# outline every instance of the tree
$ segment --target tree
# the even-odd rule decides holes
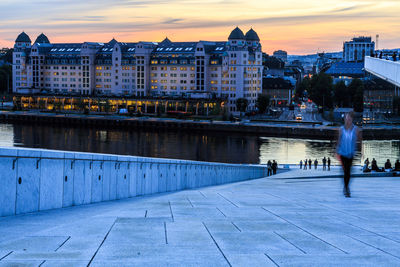
[[[359,79],[353,79],[348,88],[349,90],[350,100],[352,104],[352,106],[355,112],[362,112],[363,110],[363,98],[364,86],[363,82]]]
[[[247,108],[248,104],[248,100],[245,98],[238,98],[236,101],[236,106],[238,111],[243,112],[245,112]]]
[[[309,77],[305,77],[301,82],[299,85],[296,89],[296,96],[300,98],[303,97],[304,93],[305,92],[309,92],[311,87],[311,81]]]
[[[320,73],[313,76],[310,83],[310,90],[309,95],[310,99],[314,101],[317,105],[322,106],[328,108],[332,108],[333,104],[333,81],[331,77],[323,72]]]
[[[258,109],[259,113],[263,114],[264,113],[265,113],[269,105],[270,101],[270,97],[266,95],[260,94],[259,93],[257,100],[256,105]]]
[[[0,67],[0,91],[3,92],[8,92],[9,87],[11,91],[12,79],[12,66],[10,65],[4,65]],[[8,82],[7,80],[8,78]]]
[[[350,99],[348,93],[348,89],[344,81],[339,81],[341,82],[336,83],[334,87],[334,98],[335,104],[339,106],[340,107],[349,107],[350,105]]]

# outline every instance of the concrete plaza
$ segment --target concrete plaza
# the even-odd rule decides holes
[[[307,177],[328,171],[301,171],[295,170],[267,178],[204,188],[67,208],[23,215],[0,218],[0,266],[214,266],[400,266],[400,179],[395,177],[372,177],[354,178],[352,182],[352,198],[344,198],[342,194],[342,180],[333,177],[319,178]],[[296,179],[286,178],[301,177]]]

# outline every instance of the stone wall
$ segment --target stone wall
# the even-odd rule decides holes
[[[202,187],[265,177],[266,173],[265,167],[179,160],[87,153],[18,148],[0,148],[0,216],[13,215],[72,206],[153,194]]]

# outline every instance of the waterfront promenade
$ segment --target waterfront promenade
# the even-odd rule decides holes
[[[400,185],[397,177],[376,177],[354,178],[352,185],[352,198],[343,198],[341,180],[333,177],[319,178],[309,178],[309,176],[321,176],[320,173],[333,174],[338,172],[306,171],[293,170],[272,177],[229,184],[120,200],[0,218],[0,266],[200,266],[400,266]]]
[[[27,123],[36,124],[40,123],[54,125],[61,125],[93,127],[109,127],[121,129],[146,129],[182,131],[228,132],[233,133],[258,134],[271,136],[300,138],[323,139],[336,139],[338,126],[331,126],[326,122],[307,121],[303,122],[295,121],[276,121],[272,120],[264,121],[256,121],[244,120],[240,122],[220,121],[215,121],[204,119],[201,120],[151,117],[146,116],[140,117],[132,117],[116,114],[110,115],[88,114],[90,115],[79,114],[45,113],[34,111],[0,111],[0,122],[7,123]],[[373,123],[363,125],[363,138],[368,140],[385,139],[397,139],[400,134],[400,126],[396,123],[384,123],[374,124]]]

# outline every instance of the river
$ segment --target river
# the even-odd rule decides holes
[[[316,140],[272,137],[251,135],[221,133],[177,132],[173,131],[127,130],[74,127],[66,127],[43,125],[13,124],[0,124],[0,146],[11,147],[24,147],[114,154],[181,159],[231,163],[241,163],[264,164],[269,160],[275,159],[281,164],[296,164],[302,159],[317,159],[321,163],[324,156],[332,159],[333,164],[337,163],[335,156],[335,142],[327,140]],[[362,155],[358,153],[355,160],[355,164],[359,164],[366,158],[376,158],[379,165],[383,165],[387,158],[393,162],[400,157],[400,140],[367,140],[362,143]]]

